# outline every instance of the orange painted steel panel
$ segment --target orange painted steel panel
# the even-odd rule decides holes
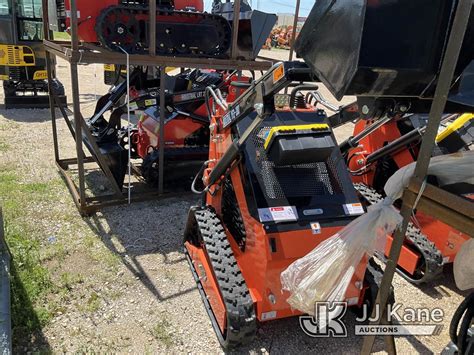
[[[413,275],[416,269],[420,256],[419,254],[415,252],[408,248],[406,244],[404,244],[399,258],[398,265],[400,266],[409,273]],[[388,236],[387,239],[385,251],[385,257],[389,255],[393,240],[393,236]]]

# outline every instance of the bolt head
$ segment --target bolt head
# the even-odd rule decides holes
[[[408,107],[405,105],[400,105],[400,106],[399,108],[402,113],[406,112],[408,111]]]
[[[263,112],[263,108],[264,108],[263,104],[259,103],[258,103],[254,105],[254,107],[258,115],[261,115]]]
[[[117,33],[119,34],[123,34],[125,31],[126,30],[122,27],[118,27],[117,29]]]
[[[368,114],[370,110],[368,106],[367,105],[363,105],[362,109],[362,113],[365,115],[366,115]]]

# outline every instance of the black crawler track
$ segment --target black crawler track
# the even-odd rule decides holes
[[[229,22],[221,16],[214,14],[186,11],[175,11],[168,9],[157,9],[157,16],[165,16],[174,21],[161,23],[157,20],[157,30],[156,34],[157,40],[156,53],[160,55],[167,55],[193,57],[222,57],[229,51],[231,39],[231,28]],[[148,7],[140,5],[120,5],[107,7],[97,18],[96,30],[99,41],[106,47],[115,51],[125,51],[130,54],[144,54],[148,49],[148,31],[144,22],[138,19],[148,16]],[[186,22],[190,20],[194,21],[192,23]]]
[[[414,275],[409,274],[401,268],[397,267],[397,272],[403,277],[412,283],[415,284],[425,283],[431,281],[441,274],[443,270],[443,258],[441,253],[431,241],[411,222],[409,222],[406,235],[406,238],[409,242],[410,247],[421,255],[421,260]],[[383,197],[373,189],[361,183],[356,183],[354,186],[364,199],[371,205],[382,201]]]
[[[197,244],[205,250],[209,264],[214,272],[213,276],[209,275],[205,277],[214,277],[218,285],[222,299],[225,305],[227,325],[224,335],[221,331],[206,295],[194,265],[190,257],[186,252],[187,257],[207,311],[210,315],[213,326],[222,347],[228,349],[239,347],[252,341],[255,335],[257,327],[257,321],[253,302],[229,243],[224,229],[219,218],[211,208],[207,207],[198,209],[194,208],[189,212],[195,216],[189,216],[193,220],[193,235],[187,237],[191,243]]]

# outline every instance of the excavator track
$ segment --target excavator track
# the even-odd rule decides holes
[[[160,55],[203,57],[223,57],[230,47],[231,37],[231,28],[229,22],[221,16],[214,14],[186,11],[176,11],[168,9],[157,9],[156,53]],[[99,41],[108,48],[115,51],[125,51],[130,54],[145,54],[148,49],[148,31],[146,23],[149,16],[148,7],[140,5],[115,5],[107,8],[97,17],[96,30]]]
[[[438,277],[443,272],[443,259],[442,254],[432,242],[410,221],[407,229],[406,238],[410,244],[421,256],[421,263],[418,265],[414,275],[409,274],[401,268],[397,267],[397,272],[411,283],[416,284],[426,283]],[[373,189],[361,183],[357,183],[353,185],[363,198],[371,205],[379,202],[383,200],[383,197]]]
[[[201,295],[220,343],[224,349],[236,348],[252,341],[256,333],[257,325],[257,320],[253,301],[232,250],[221,222],[216,213],[210,207],[194,210],[196,223],[197,241],[206,252],[209,264],[212,268],[226,311],[226,330],[223,334],[211,307],[203,286],[189,254],[186,252],[187,258],[196,281]]]

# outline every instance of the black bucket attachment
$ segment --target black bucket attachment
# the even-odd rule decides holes
[[[277,20],[277,16],[274,14],[270,14],[256,10],[251,10],[250,6],[244,2],[242,2],[239,23],[239,27],[237,41],[237,52],[236,57],[240,59],[252,60],[255,59],[266,41]],[[233,3],[227,2],[229,3],[222,3],[218,5],[214,5],[213,12],[222,16],[228,20],[232,27],[233,23]]]
[[[474,106],[474,61],[472,61],[466,68],[463,73],[459,81],[456,91],[451,94],[448,99],[451,102],[467,106]]]
[[[116,143],[106,143],[99,146],[100,151],[114,178],[119,188],[122,188],[127,170],[128,166],[128,151]]]
[[[268,14],[254,9],[253,11],[241,13],[239,24],[239,29],[238,33],[237,46],[238,52],[237,57],[244,59],[255,59],[266,41],[276,22],[277,18],[275,14]]]
[[[338,100],[345,95],[351,95],[376,97],[383,96],[432,97],[446,46],[456,7],[457,0],[317,0],[295,44],[296,53],[302,57]],[[458,63],[456,73],[457,77],[474,57],[474,17],[471,11],[468,29]]]
[[[114,141],[104,142],[96,142],[99,151],[96,151],[85,133],[83,131],[83,142],[103,172],[105,173],[105,167],[102,166],[97,156],[100,155],[112,174],[117,186],[121,189],[123,185],[128,166],[128,151],[122,147],[119,143]],[[97,137],[92,136],[92,140]]]

